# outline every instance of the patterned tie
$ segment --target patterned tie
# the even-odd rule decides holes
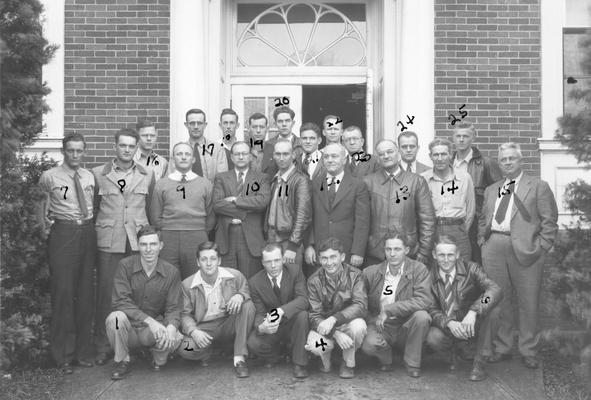
[[[451,277],[451,274],[445,274],[446,283],[445,284],[445,300],[446,316],[450,316],[453,310],[454,303],[453,288],[453,281]]]
[[[187,174],[182,174],[182,176],[180,182],[183,183],[187,182],[186,175]]]
[[[77,170],[74,175],[74,180],[76,191],[76,193],[81,213],[85,219],[88,218],[88,209],[86,200],[82,186],[80,180],[80,176]]]
[[[495,214],[495,220],[499,225],[504,221],[510,200],[513,195],[514,189],[514,182],[510,183],[506,186],[507,190],[511,190],[509,195],[503,195],[496,213]]]
[[[413,172],[412,167],[412,163],[407,163],[407,172]]]
[[[244,172],[240,171],[239,171],[238,178],[237,195],[238,195],[243,192],[242,191],[244,186]]]
[[[272,277],[272,284],[273,290],[278,299],[281,300],[280,293],[280,289],[277,284],[277,280],[276,277]]]
[[[335,190],[336,184],[336,178],[333,176],[330,182],[329,186],[328,195],[329,207],[331,207],[331,209],[336,196],[336,188]]]

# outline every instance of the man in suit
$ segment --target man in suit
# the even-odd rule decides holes
[[[325,138],[325,147],[332,143],[341,143],[341,138],[343,131],[343,120],[339,117],[335,115],[328,115],[324,117],[323,124],[323,129],[322,133]]]
[[[377,158],[365,152],[363,148],[364,144],[364,139],[360,128],[353,125],[346,128],[345,129],[342,136],[342,144],[344,145],[348,152],[346,167],[352,174],[354,176],[362,178],[378,170],[379,168],[379,164]]]
[[[486,272],[502,289],[505,294],[516,293],[519,316],[518,348],[526,368],[537,368],[539,364],[536,357],[539,334],[537,330],[539,298],[545,256],[553,247],[558,230],[557,221],[557,207],[554,196],[549,186],[545,181],[526,175],[522,170],[522,155],[518,144],[509,142],[499,146],[499,164],[505,178],[488,187],[485,191],[483,207],[479,222],[479,242],[482,246],[482,258]],[[496,321],[499,325],[497,336],[493,342],[495,352],[487,361],[496,362],[510,357],[513,344],[513,325],[514,317],[510,294],[499,303],[499,315]]]
[[[363,272],[365,286],[368,296],[367,334],[362,346],[362,351],[367,354],[379,358],[381,371],[392,371],[392,345],[404,346],[404,363],[409,377],[416,378],[420,376],[422,345],[427,335],[431,319],[427,311],[431,303],[430,290],[431,280],[430,275],[425,265],[407,257],[410,251],[407,234],[401,232],[391,232],[385,239],[384,249],[386,261],[366,268]]]
[[[238,115],[233,109],[229,108],[224,108],[220,114],[220,118],[219,127],[222,132],[221,146],[223,147],[226,158],[228,169],[232,169],[234,165],[232,160],[231,149],[232,145],[236,142],[236,131],[240,126]]]
[[[312,194],[313,220],[305,255],[306,262],[311,265],[315,265],[317,260],[314,244],[323,242],[330,237],[336,237],[343,244],[347,262],[354,267],[360,268],[363,263],[369,231],[370,212],[369,195],[366,185],[362,180],[351,175],[349,171],[345,170],[347,151],[341,144],[333,143],[324,148],[323,158],[327,171],[312,181]]]
[[[318,148],[321,141],[320,128],[314,123],[309,122],[303,124],[300,129],[300,140],[302,144],[303,153],[300,158],[295,159],[299,169],[307,175],[312,180],[323,173],[325,171],[322,153]]]
[[[273,113],[273,117],[276,123],[278,130],[278,136],[275,138],[264,143],[263,150],[263,158],[261,164],[261,171],[266,174],[271,180],[279,170],[274,159],[274,146],[276,142],[282,138],[291,142],[294,155],[294,160],[297,160],[301,155],[303,151],[301,141],[292,131],[295,121],[295,112],[287,106],[281,106],[274,109]]]
[[[305,279],[300,269],[293,265],[285,266],[283,262],[283,253],[280,245],[273,243],[265,246],[262,251],[262,262],[265,270],[260,271],[249,280],[249,288],[252,300],[256,310],[254,328],[249,337],[247,343],[250,352],[264,359],[266,368],[272,368],[279,360],[281,349],[281,342],[288,342],[291,347],[291,355],[294,377],[302,379],[308,376],[306,368],[308,363],[308,355],[305,349],[306,340],[309,329],[308,300]]]
[[[399,134],[397,140],[401,155],[400,166],[406,171],[420,174],[431,169],[428,165],[423,164],[416,160],[419,148],[418,141],[418,136],[415,132],[407,130]]]
[[[213,192],[214,210],[218,216],[218,222],[216,228],[216,241],[218,245],[224,266],[237,269],[248,279],[260,270],[260,263],[261,249],[264,245],[263,228],[263,218],[270,199],[270,188],[268,180],[264,174],[253,171],[249,168],[250,162],[250,148],[246,142],[240,141],[234,143],[231,148],[234,169],[218,174],[215,179]]]

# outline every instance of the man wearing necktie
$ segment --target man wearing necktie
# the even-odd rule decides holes
[[[426,165],[417,161],[417,154],[419,149],[418,136],[415,132],[407,130],[399,134],[397,140],[401,155],[400,166],[406,171],[421,174],[431,169]]]
[[[360,128],[353,125],[348,127],[343,131],[342,140],[342,144],[344,145],[348,152],[346,167],[351,173],[352,175],[363,179],[367,175],[371,174],[379,169],[379,163],[377,162],[377,158],[365,152],[363,147],[364,145],[364,139]]]
[[[325,170],[321,151],[317,149],[321,141],[321,137],[320,128],[314,123],[307,122],[303,124],[300,129],[300,139],[302,146],[303,152],[300,157],[296,159],[299,169],[306,174],[311,180],[322,174]]]
[[[502,289],[505,294],[517,293],[518,322],[518,349],[527,368],[538,368],[537,349],[539,334],[537,329],[539,297],[545,256],[553,247],[558,230],[557,221],[557,207],[553,193],[546,182],[523,173],[522,168],[522,156],[519,145],[515,143],[504,143],[499,148],[499,164],[505,178],[488,187],[485,191],[482,213],[479,220],[479,232],[478,239],[482,249],[483,264],[487,273]],[[514,342],[513,325],[514,317],[510,294],[500,302],[498,319],[499,329],[496,337],[493,342],[493,349],[487,349],[489,362],[497,362],[511,357]]]
[[[50,349],[52,357],[62,372],[66,374],[73,373],[72,366],[73,362],[85,367],[92,367],[91,356],[91,340],[92,314],[94,303],[94,293],[92,280],[96,253],[96,235],[92,221],[93,215],[93,199],[95,180],[91,172],[81,167],[81,161],[85,153],[85,140],[81,134],[75,133],[64,137],[62,152],[64,159],[63,164],[46,171],[40,177],[39,185],[46,196],[39,209],[39,222],[44,228],[44,234],[49,233],[48,242],[48,254],[52,307],[52,317],[50,329]]]
[[[283,254],[281,246],[274,242],[265,246],[262,251],[262,261],[264,269],[253,276],[249,281],[249,288],[252,300],[256,310],[254,326],[247,343],[249,351],[265,360],[265,368],[272,368],[279,360],[281,356],[281,347],[280,342],[287,342],[290,346],[294,378],[306,378],[308,374],[306,367],[308,363],[308,355],[304,347],[309,329],[308,312],[309,307],[305,279],[300,269],[293,265],[285,266],[283,262]]]

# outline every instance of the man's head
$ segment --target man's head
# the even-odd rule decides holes
[[[300,138],[304,152],[307,154],[313,153],[317,150],[320,143],[321,142],[320,129],[316,123],[308,122],[303,124],[300,128]]]
[[[408,236],[403,232],[392,232],[386,236],[384,244],[384,248],[386,259],[390,266],[398,267],[401,266],[410,250],[408,243],[409,241]]]
[[[176,170],[182,173],[185,173],[191,170],[192,166],[195,161],[193,150],[193,147],[189,143],[185,142],[180,142],[175,144],[173,148],[172,153],[173,160]]]
[[[352,125],[344,129],[342,137],[342,143],[347,150],[349,154],[357,153],[363,151],[364,139],[360,128],[356,126]]]
[[[449,140],[445,139],[434,139],[429,145],[430,157],[433,163],[434,170],[439,172],[443,172],[447,171],[450,167],[452,158],[452,144]]]
[[[323,158],[324,164],[329,174],[335,176],[341,173],[344,169],[347,159],[347,152],[346,148],[342,145],[337,143],[329,143],[323,150]]]
[[[273,112],[273,118],[275,121],[279,132],[279,136],[284,137],[288,137],[292,132],[293,127],[295,123],[295,113],[290,107],[286,106],[275,107],[275,109]]]
[[[437,263],[439,270],[445,273],[449,273],[454,270],[456,262],[460,257],[460,252],[458,248],[457,243],[454,237],[450,235],[441,235],[435,244],[433,251],[433,256]]]
[[[499,165],[504,176],[512,179],[516,177],[521,173],[522,169],[522,155],[519,144],[512,142],[508,142],[500,145],[498,155]]]
[[[378,161],[383,168],[388,171],[395,169],[399,162],[400,158],[397,146],[392,140],[386,139],[381,139],[376,145],[376,153],[378,157]]]
[[[146,225],[141,227],[137,234],[138,246],[141,259],[148,264],[153,264],[158,260],[159,254],[164,245],[161,239],[161,233],[159,229],[150,225]]]
[[[283,172],[287,171],[293,163],[295,156],[292,145],[291,141],[287,139],[279,139],[274,146],[273,158],[279,170]]]
[[[338,238],[329,237],[319,245],[317,250],[319,254],[319,261],[323,269],[329,274],[335,274],[341,270],[346,256],[344,251],[344,247]]]
[[[234,140],[237,128],[240,126],[237,113],[231,108],[226,108],[221,111],[219,126],[222,131],[223,140],[230,141]]]
[[[461,121],[454,127],[454,131],[452,137],[457,151],[468,151],[472,145],[474,138],[475,134],[475,130],[474,126],[471,122],[465,121]]]
[[[236,141],[231,147],[231,158],[234,164],[236,169],[241,170],[247,169],[251,159],[250,146],[246,142],[242,141]]]
[[[340,143],[343,130],[343,122],[338,116],[332,115],[326,115],[323,121],[323,134],[326,139],[326,143]]]
[[[64,159],[64,164],[73,169],[80,167],[81,162],[85,152],[86,143],[83,135],[78,133],[70,133],[63,138],[62,143],[62,152]]]
[[[405,131],[400,133],[397,139],[402,161],[409,163],[413,163],[416,159],[419,148],[418,141],[418,137],[416,133],[412,131]]]
[[[186,120],[184,124],[188,131],[191,140],[195,141],[199,140],[203,137],[205,129],[207,125],[205,112],[200,109],[194,108],[196,109],[191,109],[186,112]]]
[[[249,126],[248,126],[250,138],[254,141],[265,141],[267,133],[268,127],[268,118],[263,114],[258,112],[251,115],[248,120]]]
[[[157,137],[157,133],[155,125],[152,121],[145,120],[137,121],[136,128],[137,133],[138,131],[139,139],[138,146],[141,151],[152,151],[156,143]]]
[[[115,144],[116,158],[121,162],[127,163],[132,161],[135,153],[137,149],[137,145],[139,141],[139,137],[137,133],[134,129],[130,128],[121,128],[115,135]]]
[[[262,250],[262,263],[268,275],[275,278],[279,276],[283,268],[283,253],[281,245],[277,243],[270,243],[265,246]]]
[[[197,264],[200,269],[202,276],[205,277],[212,278],[216,276],[218,272],[218,268],[221,263],[221,258],[219,257],[219,253],[218,246],[213,242],[209,241],[202,243],[198,246],[197,255]]]

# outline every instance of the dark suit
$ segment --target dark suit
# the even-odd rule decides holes
[[[309,329],[308,310],[309,306],[305,279],[300,268],[294,265],[283,266],[282,278],[279,283],[280,291],[280,298],[278,298],[273,290],[271,281],[265,270],[260,271],[249,280],[249,289],[256,311],[254,326],[248,340],[248,348],[254,354],[268,360],[276,360],[280,355],[281,347],[279,343],[289,341],[292,349],[292,359],[295,364],[305,366],[308,362],[308,356],[304,347]],[[275,334],[263,334],[258,331],[258,326],[264,321],[266,314],[277,308],[281,308],[284,312],[279,328]],[[272,321],[277,317],[271,317]]]
[[[213,208],[218,216],[215,236],[222,258],[223,266],[238,269],[248,278],[256,273],[261,267],[260,257],[262,248],[265,244],[263,233],[263,220],[270,197],[270,188],[267,176],[249,169],[245,177],[242,191],[238,193],[238,182],[236,172],[233,168],[232,170],[217,174],[214,181],[213,198],[214,203]],[[232,203],[223,199],[231,196],[236,196],[236,200]]]
[[[500,303],[498,316],[499,330],[493,343],[496,351],[500,353],[509,353],[513,346],[513,312],[510,295],[514,289],[518,296],[519,318],[519,334],[518,349],[523,356],[535,356],[537,352],[536,347],[539,337],[537,330],[539,297],[545,255],[553,246],[558,229],[557,222],[557,207],[553,193],[546,182],[523,174],[513,195],[513,206],[508,212],[510,230],[503,235],[492,230],[495,207],[501,187],[505,184],[505,180],[501,180],[485,189],[483,208],[479,220],[479,242],[482,246],[482,257],[485,270],[492,280],[498,284],[506,295]]]
[[[349,157],[347,160],[346,166],[345,168],[350,171],[353,176],[361,178],[370,174],[378,170],[379,168],[379,164],[377,161],[377,156],[367,154],[365,157],[372,156],[366,161],[356,161],[350,162]],[[363,155],[361,158],[363,159]]]

